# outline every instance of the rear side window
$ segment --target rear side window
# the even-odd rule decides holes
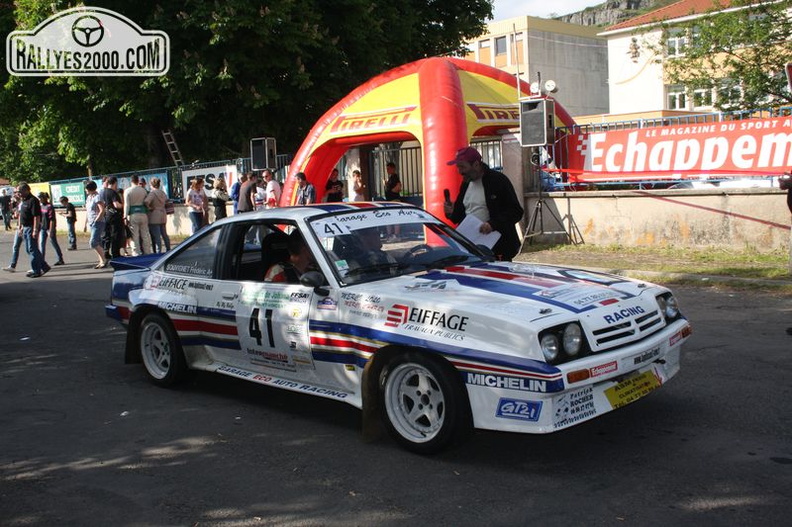
[[[222,229],[215,229],[197,240],[185,249],[180,251],[165,264],[164,270],[169,273],[196,277],[213,278],[215,266],[215,261],[218,251],[220,236]]]

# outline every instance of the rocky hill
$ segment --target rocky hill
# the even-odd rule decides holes
[[[605,27],[659,8],[672,3],[678,0],[609,0],[599,5],[587,8],[578,12],[554,18],[564,22],[580,25]]]

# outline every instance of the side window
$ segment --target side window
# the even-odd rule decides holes
[[[164,268],[165,272],[196,277],[213,278],[214,272],[216,255],[222,229],[215,229],[193,243],[185,249],[180,251],[165,264]]]
[[[226,279],[245,281],[264,281],[266,273],[270,266],[276,263],[288,260],[287,243],[288,237],[287,233],[294,227],[285,224],[246,223],[234,225],[234,230],[228,240],[230,259],[227,269],[223,274]]]

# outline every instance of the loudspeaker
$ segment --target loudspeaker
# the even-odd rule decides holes
[[[251,170],[277,169],[276,159],[277,155],[276,150],[276,142],[275,138],[254,138],[250,140],[251,162]]]
[[[554,118],[554,101],[547,99],[530,99],[520,101],[520,142],[522,147],[533,147],[544,146],[554,142],[555,129]]]

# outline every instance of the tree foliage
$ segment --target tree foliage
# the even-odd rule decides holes
[[[90,3],[121,13],[145,29],[160,29],[169,34],[171,54],[169,74],[161,77],[71,77],[67,78],[9,77],[4,71],[0,102],[0,170],[35,180],[85,174],[86,169],[104,173],[169,164],[160,132],[172,128],[186,161],[222,159],[247,155],[249,137],[276,136],[280,151],[294,151],[318,117],[358,84],[390,68],[425,57],[461,51],[465,41],[482,33],[493,8],[490,0],[408,0],[382,3],[375,0],[178,0],[163,2],[156,0],[103,0]],[[73,2],[46,0],[16,0],[14,10],[0,11],[0,25],[7,33],[15,29],[31,29],[55,13],[77,5]]]
[[[715,1],[708,17],[691,20],[683,24],[665,25],[666,34],[681,30],[689,37],[682,57],[667,59],[666,72],[671,83],[683,85],[691,91],[698,89],[716,90],[717,96],[713,104],[723,112],[792,104],[792,95],[788,88],[784,68],[786,63],[792,62],[792,17],[788,1],[760,2],[745,0],[730,3],[735,9],[724,11]]]

